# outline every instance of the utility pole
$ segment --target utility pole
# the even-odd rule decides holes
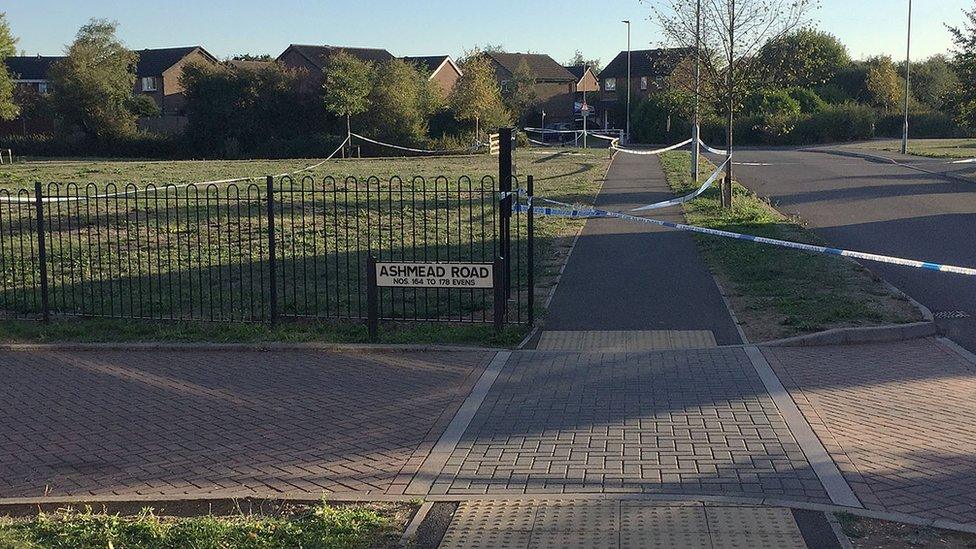
[[[732,155],[734,99],[734,65],[735,57],[734,53],[735,25],[735,0],[729,0],[729,25],[728,29],[729,39],[727,77],[728,108],[727,131],[727,141],[726,145],[727,151],[726,176],[721,195],[723,208],[732,208],[732,190],[733,172]]]
[[[904,116],[903,133],[901,151],[902,154],[908,154],[909,124],[909,112],[910,80],[911,72],[910,63],[911,41],[912,0],[908,0],[908,23],[907,40],[906,63],[906,68],[904,98]]]
[[[701,0],[697,0],[696,9],[696,49],[695,53],[696,57],[695,70],[695,99],[692,135],[691,174],[693,182],[697,184],[699,177],[700,139],[700,71],[701,57],[700,53],[701,43]]]
[[[626,111],[626,138],[629,143],[630,137],[630,126],[631,118],[630,114],[631,110],[631,24],[630,20],[621,21],[626,24],[627,28],[627,88]]]

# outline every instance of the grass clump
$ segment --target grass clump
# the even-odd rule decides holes
[[[179,518],[158,516],[148,507],[133,517],[94,512],[90,507],[83,510],[64,509],[54,513],[42,513],[32,519],[0,519],[0,547],[15,549],[54,548],[65,549],[112,548],[116,549],[157,548],[164,549],[203,548],[350,548],[371,547],[396,534],[399,526],[391,509],[367,506],[331,506],[324,502],[316,506],[299,508],[277,516],[247,515]]]

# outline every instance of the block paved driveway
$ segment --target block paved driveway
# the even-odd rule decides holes
[[[762,351],[863,504],[870,509],[900,512],[930,518],[976,525],[976,367],[933,339],[895,343],[811,348],[767,348]]]
[[[80,495],[156,495],[237,496],[253,494],[347,492],[400,493],[454,414],[491,357],[492,353],[363,353],[289,352],[1,351],[0,356],[0,498]]]
[[[661,351],[637,353],[522,352],[513,354],[431,489],[432,494],[516,494],[614,492],[701,494],[779,498],[829,503],[827,494],[770,397],[745,351],[739,347],[690,351]]]

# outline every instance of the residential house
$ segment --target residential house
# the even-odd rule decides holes
[[[565,66],[565,68],[576,78],[574,102],[574,110],[579,116],[582,105],[586,104],[592,108],[599,102],[599,98],[598,93],[600,90],[599,82],[595,72],[587,65]],[[594,115],[591,109],[590,116]]]
[[[544,54],[485,52],[484,54],[494,68],[496,78],[503,90],[514,75],[520,65],[524,63],[535,80],[534,88],[539,102],[539,109],[546,111],[546,120],[554,122],[572,122],[574,118],[574,101],[575,87],[578,79],[564,67],[549,56]]]
[[[694,48],[660,48],[662,49],[634,50],[630,51],[630,88],[632,109],[641,101],[653,93],[664,88],[667,79],[683,61],[694,55]],[[621,51],[600,73],[598,78],[601,92],[601,107],[605,113],[615,114],[619,124],[622,124],[623,114],[620,110],[627,97],[628,73],[628,51]]]
[[[429,80],[433,82],[445,97],[450,93],[458,79],[462,76],[462,71],[452,58],[447,55],[438,55],[436,56],[415,56],[401,58],[405,61],[415,65],[429,74]]]
[[[278,56],[277,61],[288,68],[304,69],[307,75],[302,85],[303,91],[315,91],[323,85],[325,78],[324,68],[330,56],[336,52],[342,51],[364,61],[378,64],[393,59],[393,55],[384,49],[364,48],[355,48],[325,45],[320,46],[292,44]]]
[[[135,95],[148,95],[157,103],[163,117],[185,117],[185,101],[184,88],[181,81],[184,67],[191,63],[212,64],[220,63],[216,58],[200,46],[172,48],[145,49],[134,52],[139,55],[134,90]]]
[[[5,63],[12,76],[15,86],[23,89],[28,88],[37,93],[44,95],[50,93],[51,89],[48,77],[48,70],[53,63],[64,58],[59,56],[20,56],[6,58]]]

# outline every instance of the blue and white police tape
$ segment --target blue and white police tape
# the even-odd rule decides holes
[[[619,146],[619,140],[616,139],[612,141],[610,147],[619,152],[636,155],[656,155],[683,147],[691,143],[693,139],[689,139],[673,145],[655,150],[644,150],[626,149]]]
[[[724,150],[716,149],[707,145],[707,144],[699,138],[699,142],[702,148],[703,148],[708,152],[715,154],[722,155],[728,155],[728,151]]]
[[[729,238],[823,254],[840,256],[869,261],[910,267],[969,276],[976,276],[976,268],[962,267],[842,249],[793,242],[683,224],[664,221],[597,209],[581,209],[571,205],[538,197],[534,199],[562,206],[557,208],[516,204],[515,211],[526,212],[530,209],[536,214],[543,215],[586,219],[591,218],[616,218],[633,222],[655,225],[673,229],[720,237]]]
[[[731,158],[727,158],[707,179],[696,191],[687,195],[680,197],[647,205],[631,210],[632,211],[644,211],[663,208],[684,203],[696,198],[712,186],[712,185],[721,174]]]

